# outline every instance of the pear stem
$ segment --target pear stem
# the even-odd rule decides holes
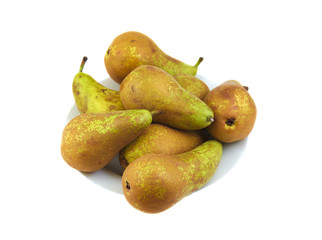
[[[198,68],[198,67],[200,64],[204,59],[203,57],[200,57],[197,62],[194,66],[194,68]]]
[[[208,116],[207,121],[214,122],[215,121],[213,117],[209,117]]]
[[[82,72],[85,64],[88,59],[86,56],[84,56],[81,63],[80,67],[79,72]]]
[[[163,112],[160,110],[154,110],[152,111],[151,112],[152,117],[153,116],[161,114]]]
[[[249,89],[249,87],[247,86],[243,86],[243,87],[247,92]]]

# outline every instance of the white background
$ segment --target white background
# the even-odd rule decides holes
[[[0,6],[0,102],[1,106],[0,129],[1,144],[0,203],[0,239],[127,239],[131,238],[152,239],[322,239],[322,186],[321,128],[322,36],[322,13],[321,1],[305,0],[235,1],[75,1],[1,1]],[[108,46],[117,35],[130,30],[140,31],[151,37],[165,53],[192,65],[201,55],[206,60],[199,66],[198,75],[212,88],[229,79],[235,79],[247,86],[257,105],[258,115],[254,130],[246,140],[225,146],[223,159],[216,174],[207,186],[187,197],[165,212],[157,214],[147,214],[139,212],[126,202],[121,189],[121,177],[107,168],[94,174],[82,174],[71,168],[61,159],[60,150],[61,133],[65,125],[76,113],[71,87],[73,77],[77,73],[82,57],[86,55],[88,59],[84,71],[111,88],[118,88],[109,78],[105,69],[103,59]]]

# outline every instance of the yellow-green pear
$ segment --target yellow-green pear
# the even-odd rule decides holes
[[[164,70],[173,75],[181,73],[186,73],[194,76],[197,72],[197,68],[204,58],[199,58],[198,62],[193,67],[166,54],[158,47],[154,41],[147,36],[139,32],[130,31],[121,34],[115,38],[107,49],[104,59],[106,69],[111,78],[118,83],[121,83],[128,74],[137,67],[141,65],[154,65]]]
[[[123,104],[126,109],[146,109],[150,111],[158,110],[161,113],[153,116],[153,121],[159,123],[175,128],[187,130],[196,130],[204,128],[210,125],[213,120],[213,113],[209,106],[201,100],[187,91],[178,83],[174,77],[165,71],[157,67],[150,65],[141,65],[131,72],[123,81],[120,87],[120,94]]]
[[[139,157],[150,154],[169,154],[173,155],[183,153],[191,150],[201,144],[209,138],[208,134],[204,131],[201,130],[197,131],[192,131],[175,129],[161,124],[153,123],[145,129],[143,133],[120,151],[119,158],[120,163],[124,169],[125,168]]]
[[[87,61],[87,57],[84,57],[81,64],[79,72],[75,76],[73,82],[73,93],[76,105],[80,113],[105,113],[113,111],[125,110],[121,100],[119,92],[111,89],[107,88],[99,83],[89,75],[82,72],[84,67],[85,62]]]
[[[76,169],[83,172],[93,172],[99,170],[108,164],[121,149],[136,138],[151,124],[152,116],[150,112],[142,109],[143,110],[132,110],[116,111],[108,113],[90,113],[78,115],[69,122],[63,130],[61,148],[61,153],[63,158],[67,164]]]
[[[216,139],[222,142],[228,143],[241,140],[247,137],[251,132],[255,123],[257,113],[257,109],[254,101],[248,91],[248,87],[244,87],[237,80],[228,80],[210,91],[208,95],[205,97],[204,102],[210,106],[214,113],[214,121],[207,129],[210,134]]]
[[[222,144],[215,140],[208,140],[194,149],[185,153],[174,155],[153,154],[143,156],[131,163],[125,170],[122,177],[122,184],[123,192],[127,201],[135,208],[143,212],[150,213],[158,213],[168,209],[185,197],[203,187],[212,177],[216,171],[222,156]]]

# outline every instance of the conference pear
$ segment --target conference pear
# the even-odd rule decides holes
[[[104,58],[104,61],[106,69],[111,78],[118,83],[121,83],[128,74],[137,67],[141,65],[154,65],[164,70],[173,75],[184,73],[195,75],[198,67],[204,58],[199,58],[198,62],[193,66],[184,63],[166,54],[158,47],[154,41],[147,36],[139,32],[130,31],[121,34],[114,39],[108,48]]]
[[[193,149],[208,139],[209,135],[207,134],[205,130],[193,131],[181,130],[172,128],[161,124],[153,123],[145,129],[143,133],[133,141],[120,151],[119,158],[120,163],[123,168],[125,168],[134,161],[138,158],[144,155],[153,154],[169,154],[173,155],[183,153],[189,151]]]
[[[222,142],[228,143],[241,140],[247,137],[252,130],[256,119],[257,111],[255,103],[248,91],[248,87],[243,87],[237,80],[230,80],[223,83],[212,90],[209,93],[203,101],[210,106],[214,113],[214,121],[207,129],[210,134],[216,139]]]
[[[62,136],[61,151],[62,156],[68,165],[82,172],[93,172],[98,170],[107,165],[120,150],[137,137],[151,124],[152,116],[150,112],[142,109],[143,110],[132,110],[116,111],[108,113],[90,113],[78,115],[69,122],[64,129]]]
[[[76,105],[80,113],[105,113],[113,111],[121,110],[125,110],[120,98],[119,92],[105,87],[99,83],[89,75],[82,72],[86,61],[87,61],[87,57],[84,57],[81,64],[79,72],[75,76],[73,82],[73,93]]]
[[[168,209],[176,203],[188,195],[201,188],[212,178],[216,171],[222,156],[222,144],[215,140],[208,140],[194,149],[185,153],[174,155],[153,154],[143,156],[131,163],[125,170],[122,177],[122,184],[123,192],[127,201],[135,208],[146,213],[158,213]]]
[[[120,94],[123,104],[126,109],[146,109],[150,111],[159,110],[160,114],[153,116],[153,121],[159,123],[175,128],[187,130],[196,130],[204,128],[210,125],[213,120],[213,112],[204,102],[187,91],[175,80],[175,78],[165,71],[157,67],[150,65],[141,65],[134,70],[125,78],[120,87]]]
[[[181,86],[189,92],[197,97],[202,100],[203,100],[210,90],[209,89],[205,82],[204,82],[200,79],[194,76],[188,74],[182,73],[174,76],[175,78]]]

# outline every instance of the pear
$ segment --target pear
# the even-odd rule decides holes
[[[81,64],[79,72],[75,76],[73,82],[73,93],[76,105],[80,113],[105,113],[113,111],[121,110],[125,110],[125,109],[121,101],[119,92],[105,87],[99,83],[89,75],[82,72],[86,61],[87,61],[87,57],[84,57]]]
[[[153,122],[160,123],[175,128],[187,130],[196,130],[204,128],[210,125],[213,119],[213,111],[201,100],[187,91],[176,81],[174,77],[165,71],[157,67],[150,65],[141,65],[134,70],[125,78],[120,87],[120,94],[123,104],[126,109],[146,109],[150,111],[159,110],[160,114],[153,116]]]
[[[150,112],[142,109],[143,110],[132,110],[116,111],[108,113],[90,113],[78,115],[69,122],[63,130],[61,148],[61,153],[63,158],[67,164],[76,169],[83,172],[93,172],[99,170],[108,164],[119,151],[138,136],[151,124],[152,116]]]
[[[168,209],[185,197],[203,187],[212,177],[216,171],[222,156],[222,144],[215,140],[209,140],[190,151],[176,155],[152,154],[143,156],[137,159],[126,168],[122,177],[122,184],[123,192],[127,201],[135,208],[143,212],[150,213],[158,213]]]
[[[197,97],[202,100],[205,98],[205,97],[209,92],[210,91],[208,86],[207,86],[205,82],[204,82],[200,79],[196,77],[185,73],[182,73],[174,76],[175,78],[181,86],[189,92]]]
[[[147,36],[139,32],[130,31],[119,35],[111,43],[106,52],[104,59],[106,69],[111,78],[118,83],[121,83],[128,74],[137,67],[141,65],[154,65],[164,70],[173,75],[181,73],[186,73],[194,76],[200,63],[202,62],[203,58],[199,58],[198,62],[192,66],[182,62],[166,54],[158,47],[154,41]]]
[[[201,130],[197,131],[192,131],[175,129],[161,124],[153,123],[145,129],[143,133],[133,141],[120,151],[119,158],[122,167],[125,168],[135,160],[140,157],[144,155],[153,154],[169,154],[173,155],[183,153],[191,150],[198,146],[208,139],[206,132]]]
[[[223,83],[210,91],[208,95],[205,97],[204,102],[210,106],[214,113],[214,121],[207,129],[210,134],[216,139],[222,142],[228,143],[241,140],[247,137],[253,129],[256,119],[257,111],[255,103],[248,91],[248,87],[243,87],[237,80],[230,80]]]

